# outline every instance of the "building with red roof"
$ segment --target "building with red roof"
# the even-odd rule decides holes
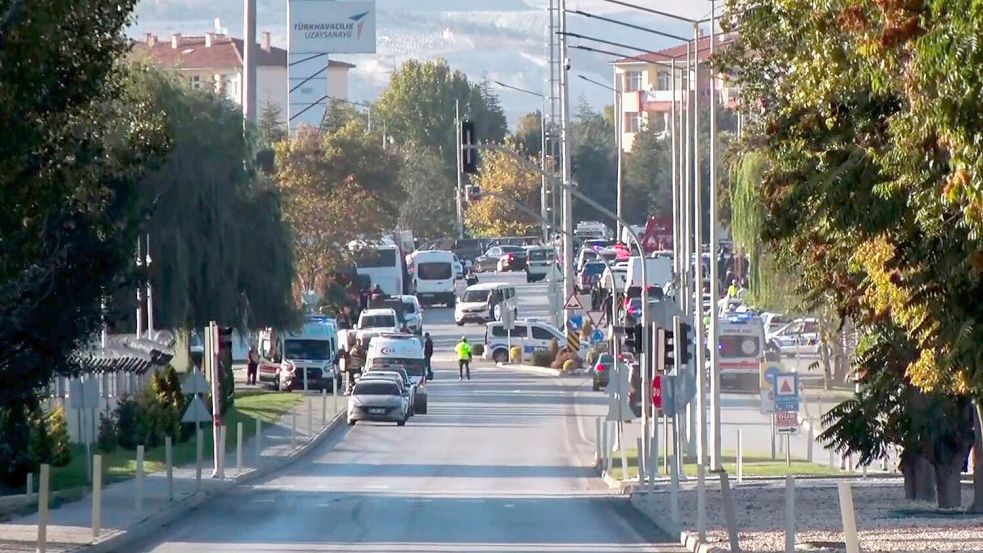
[[[179,33],[172,34],[169,40],[162,41],[155,35],[147,33],[143,41],[132,41],[131,52],[137,56],[146,56],[159,65],[177,70],[192,88],[210,90],[241,105],[242,95],[244,44],[242,39],[219,33],[209,32],[202,36],[185,36]],[[262,32],[257,50],[257,104],[260,114],[269,104],[279,110],[281,120],[286,122],[288,93],[287,50],[270,45],[270,32]],[[325,95],[347,101],[349,94],[349,72],[355,65],[332,59],[328,63]]]

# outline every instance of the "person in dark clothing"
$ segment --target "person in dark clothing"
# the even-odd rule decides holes
[[[427,372],[427,378],[432,380],[433,376],[431,363],[431,359],[433,355],[433,343],[429,333],[425,333],[424,350],[425,367]]]
[[[334,383],[335,386],[340,382],[342,374],[350,370],[352,365],[351,357],[347,350],[346,345],[343,343],[333,359],[333,364],[337,369],[335,373],[338,375]]]
[[[253,385],[257,384],[257,374],[259,361],[259,357],[255,347],[250,347],[247,358],[247,384]]]
[[[361,292],[359,298],[359,302],[360,310],[364,310],[368,308],[370,296],[369,289],[367,285]]]

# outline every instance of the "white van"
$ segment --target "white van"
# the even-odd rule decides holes
[[[534,351],[544,351],[548,349],[551,341],[556,340],[559,347],[566,347],[566,338],[560,330],[542,321],[534,319],[516,320],[511,335],[511,347],[521,347],[523,359],[528,359]],[[504,327],[502,322],[489,322],[486,327],[483,358],[505,363],[509,357],[509,333]]]
[[[518,303],[515,286],[507,283],[480,283],[468,287],[455,305],[455,323],[460,326],[468,322],[477,322],[482,323],[501,320],[501,313],[503,309],[512,310],[513,314],[518,318]]]
[[[399,249],[395,244],[380,242],[382,243],[367,244],[354,242],[348,246],[355,255],[356,274],[369,278],[373,287],[378,284],[387,295],[399,295],[403,293],[403,260]]]
[[[661,257],[644,257],[647,274],[647,286],[656,286],[661,288],[667,283],[673,281],[673,262],[671,258]],[[628,261],[627,282],[629,287],[640,287],[642,284],[641,273],[641,266],[642,258],[638,256],[631,256]]]
[[[456,303],[455,286],[455,256],[452,252],[443,250],[426,250],[415,252],[412,256],[412,262],[410,270],[412,275],[412,285],[411,289],[423,305],[444,304],[451,308]]]
[[[426,414],[428,401],[426,386],[427,379],[424,355],[423,342],[417,337],[411,335],[385,333],[371,340],[366,356],[366,367],[369,371],[400,367],[406,370],[410,380],[415,389],[415,404],[411,410],[417,413]]]
[[[552,270],[554,279],[558,278],[558,272],[556,269],[556,262],[555,249],[551,246],[528,246],[526,249],[527,258],[526,265],[526,283],[544,280]]]
[[[284,382],[292,379],[292,388],[297,389],[325,388],[340,384],[341,376],[332,362],[337,348],[338,329],[335,319],[327,317],[308,316],[301,330],[294,332],[280,332],[269,329],[260,332],[258,352],[261,358],[258,374],[258,381],[271,383],[278,390]]]

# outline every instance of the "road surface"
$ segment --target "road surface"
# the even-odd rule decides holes
[[[342,429],[305,458],[263,481],[213,500],[140,544],[134,551],[173,552],[395,551],[418,552],[496,551],[500,552],[637,551],[680,552],[628,506],[623,498],[612,496],[592,469],[592,417],[603,410],[604,396],[592,393],[585,378],[549,378],[496,368],[485,362],[478,363],[471,382],[458,382],[449,349],[463,333],[476,340],[484,336],[481,326],[456,327],[449,308],[429,308],[425,310],[425,329],[433,335],[439,355],[435,363],[436,378],[430,385],[430,413],[412,418],[406,426],[363,423]],[[520,285],[520,317],[545,315],[544,284],[527,285],[516,276],[482,276],[482,280],[507,279]]]

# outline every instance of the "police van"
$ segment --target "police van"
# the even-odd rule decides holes
[[[412,385],[415,389],[415,403],[411,411],[422,414],[427,414],[428,399],[426,386],[427,378],[423,345],[419,337],[410,334],[396,333],[384,333],[371,340],[366,356],[366,367],[369,371],[374,370],[385,370],[389,368],[401,367],[405,369]]]
[[[761,363],[765,361],[765,342],[764,328],[760,319],[751,313],[738,313],[728,317],[720,317],[718,325],[718,362],[721,386],[726,388],[755,391],[759,390],[759,371]]]

